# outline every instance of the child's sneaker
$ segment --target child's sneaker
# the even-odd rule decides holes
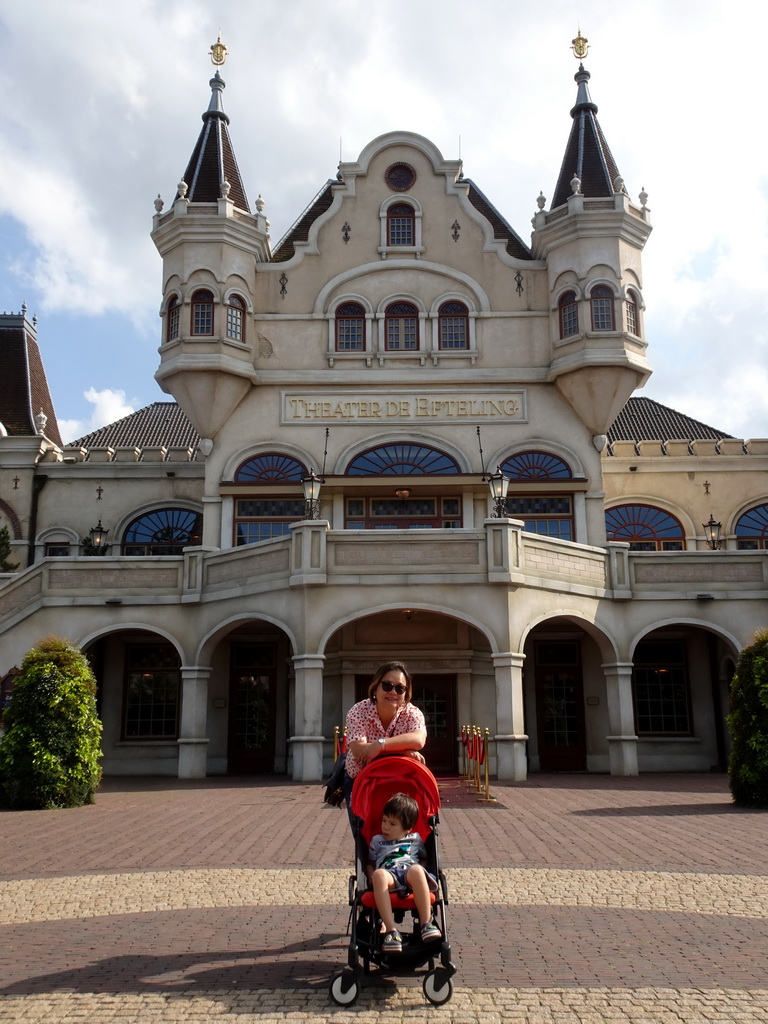
[[[382,945],[385,952],[393,953],[396,952],[402,952],[402,938],[400,934],[397,930],[387,932],[384,936]]]
[[[421,936],[422,942],[430,942],[442,938],[442,934],[438,927],[433,922],[425,923],[421,928]]]

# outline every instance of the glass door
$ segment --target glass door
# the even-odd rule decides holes
[[[252,643],[232,644],[230,688],[229,748],[228,752],[229,772],[233,774],[260,774],[273,772],[275,753],[275,711],[276,649],[274,644]]]
[[[535,646],[538,741],[541,771],[584,771],[586,767],[586,754],[583,689],[579,644],[575,641],[540,641]]]

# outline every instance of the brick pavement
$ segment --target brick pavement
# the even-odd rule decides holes
[[[327,978],[345,962],[346,882],[352,852],[345,814],[320,805],[320,788],[275,780],[106,780],[93,808],[0,815],[0,1020],[15,1022],[140,1021],[339,1022],[357,1021],[551,1024],[768,1022],[768,816],[733,808],[722,775],[677,775],[616,779],[600,776],[537,776],[523,784],[494,787],[499,807],[444,807],[440,844],[451,893],[450,934],[459,970],[454,998],[440,1010],[428,1005],[415,978],[378,979],[349,1010],[328,1001]]]

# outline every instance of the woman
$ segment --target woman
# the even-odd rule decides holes
[[[424,757],[420,752],[426,743],[427,735],[423,713],[410,702],[412,695],[412,679],[406,667],[400,662],[390,662],[380,667],[373,676],[366,699],[355,704],[347,713],[346,724],[347,752],[344,781],[344,794],[351,823],[352,819],[350,804],[354,779],[363,766],[379,755],[392,753],[403,754],[424,762]]]

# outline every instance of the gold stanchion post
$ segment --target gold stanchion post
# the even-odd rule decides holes
[[[489,752],[488,748],[489,738],[489,729],[485,727],[484,734],[484,761],[485,769],[484,773],[485,789],[485,796],[482,798],[484,802],[496,802],[495,798],[490,796],[489,771]]]
[[[334,751],[333,758],[334,762],[338,759],[339,755],[340,746],[339,739],[339,727],[337,724],[334,728]]]

